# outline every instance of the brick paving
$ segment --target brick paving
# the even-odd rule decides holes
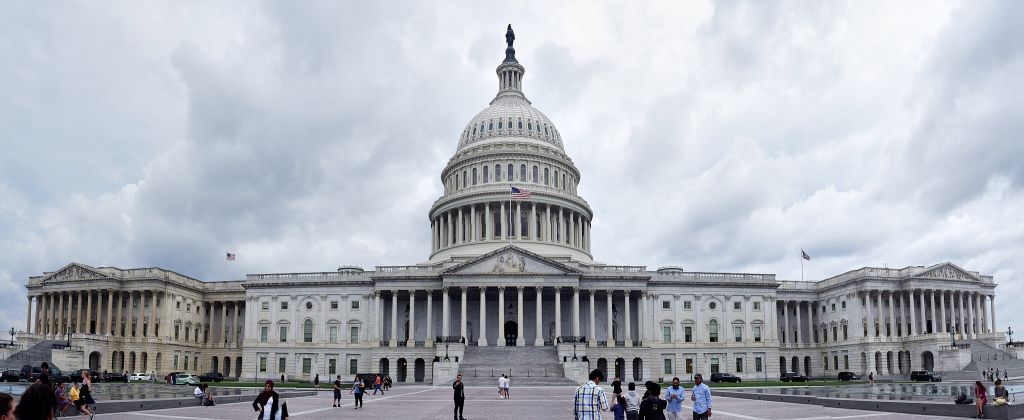
[[[292,419],[353,419],[357,418],[446,420],[452,418],[452,402],[450,389],[425,386],[400,386],[383,396],[368,395],[364,397],[365,408],[353,410],[351,395],[343,394],[343,408],[331,408],[332,392],[328,390],[315,397],[292,398],[287,401]],[[512,388],[510,400],[498,400],[495,387],[471,387],[466,389],[467,400],[464,414],[467,420],[518,419],[573,419],[571,403],[574,387],[560,387]],[[924,419],[936,417],[845,409],[828,408],[817,406],[719,397],[714,399],[713,419],[775,420],[862,419]],[[216,420],[253,419],[255,415],[249,403],[236,403],[207,407],[194,407],[145,411],[130,413],[98,414],[96,419],[152,420],[157,419],[209,419]],[[612,420],[612,413],[606,413],[604,419]]]

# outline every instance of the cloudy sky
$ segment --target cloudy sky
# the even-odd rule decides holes
[[[579,191],[595,209],[593,253],[608,264],[681,266],[690,271],[774,272],[782,279],[800,279],[799,249],[815,258],[806,265],[807,279],[819,279],[865,266],[929,265],[947,261],[997,277],[999,327],[1024,316],[1013,300],[1024,289],[1024,24],[1024,2],[705,2],[627,3],[409,2],[10,2],[0,14],[0,283],[0,327],[24,328],[26,279],[74,261],[96,266],[162,267],[205,280],[242,279],[246,273],[332,270],[341,265],[399,265],[425,261],[429,251],[428,207],[441,192],[439,177],[465,124],[495,95],[495,68],[503,57],[505,24],[513,23],[527,96],[554,121],[583,176]],[[236,262],[224,263],[226,250],[239,254]]]

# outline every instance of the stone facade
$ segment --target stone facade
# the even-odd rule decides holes
[[[19,339],[30,343],[59,337],[69,327],[77,352],[94,368],[131,371],[218,370],[230,376],[306,379],[358,373],[388,373],[397,381],[444,382],[456,371],[468,347],[548,346],[556,348],[566,376],[576,380],[594,366],[629,380],[688,377],[694,373],[729,372],[748,379],[771,379],[788,370],[815,376],[833,376],[842,371],[888,375],[907,375],[912,368],[961,369],[963,350],[952,345],[954,340],[998,341],[993,310],[994,279],[949,263],[900,269],[864,268],[819,281],[784,281],[771,274],[693,272],[674,267],[615,266],[596,262],[591,254],[591,221],[595,214],[577,190],[581,175],[568,155],[554,124],[528,101],[522,89],[523,68],[510,44],[498,69],[499,91],[488,107],[473,118],[459,136],[459,146],[440,176],[445,191],[429,210],[431,238],[429,261],[409,266],[344,267],[332,272],[250,274],[244,281],[204,282],[158,268],[124,270],[75,264],[29,279],[29,323]]]

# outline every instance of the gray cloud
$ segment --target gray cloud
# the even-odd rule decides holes
[[[342,264],[373,266],[425,261],[429,248],[428,208],[440,193],[439,173],[454,150],[463,125],[494,96],[494,68],[502,59],[504,24],[514,23],[518,59],[527,67],[526,94],[561,129],[567,150],[583,173],[581,193],[594,207],[594,254],[610,264],[681,265],[689,270],[770,272],[788,280],[800,277],[799,248],[812,253],[806,278],[817,279],[867,265],[926,265],[946,260],[996,276],[1003,297],[1021,293],[1024,200],[1021,132],[1022,87],[1021,5],[1010,2],[975,4],[748,3],[647,4],[642,9],[569,2],[540,10],[525,4],[499,8],[486,4],[359,4],[315,2],[296,7],[282,3],[124,4],[112,11],[82,4],[12,6],[0,19],[0,142],[0,287],[20,292],[0,296],[3,322],[24,326],[26,277],[76,261],[92,265],[159,266],[208,280],[237,279],[251,272],[331,270]],[[1005,297],[997,302],[1001,324],[1024,314]],[[239,261],[225,265],[223,252],[238,252]]]

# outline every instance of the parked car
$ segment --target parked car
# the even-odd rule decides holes
[[[180,385],[197,385],[201,383],[201,382],[197,376],[187,373],[180,373],[176,375],[175,374],[174,383]]]
[[[784,382],[805,382],[809,379],[804,375],[793,372],[786,372],[780,376],[780,380]]]
[[[95,370],[83,369],[79,369],[72,372],[68,375],[71,382],[82,382],[82,372],[89,371],[91,375],[91,381],[95,383],[102,382],[102,376],[99,372]]]
[[[942,376],[931,371],[918,370],[920,371],[912,371],[911,374],[910,379],[914,381],[942,382]]]
[[[128,382],[128,378],[125,374],[118,372],[108,372],[103,375],[103,382],[121,382],[126,383]]]
[[[152,377],[150,374],[144,373],[133,373],[133,374],[129,376],[128,381],[133,382],[139,381],[143,381],[147,382],[152,381]]]
[[[221,382],[224,378],[223,374],[219,372],[208,372],[197,376],[201,382]]]
[[[742,382],[742,379],[732,374],[728,373],[712,373],[710,379],[711,383],[721,382],[725,382],[738,383]]]
[[[39,379],[42,373],[42,370],[40,366],[27,365],[23,365],[18,377],[28,382],[33,382]],[[50,377],[51,383],[55,383],[58,381],[70,382],[70,377],[58,368],[50,363]]]
[[[21,371],[14,369],[8,369],[0,372],[0,381],[5,382],[18,382],[21,378]]]
[[[840,372],[838,375],[838,380],[841,381],[848,381],[861,380],[860,376],[852,372]]]
[[[169,383],[172,384],[176,384],[175,379],[176,375],[180,374],[185,372],[174,371],[176,372],[170,372],[165,379],[169,378]]]

